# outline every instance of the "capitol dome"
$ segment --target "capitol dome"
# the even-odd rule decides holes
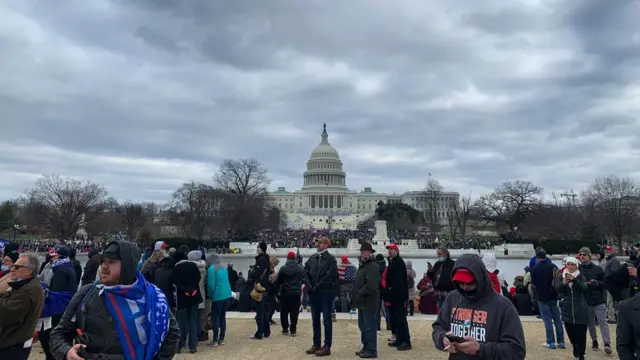
[[[326,130],[326,124],[324,124],[320,142],[317,147],[313,150],[307,164],[307,171],[303,174],[304,182],[303,189],[317,188],[334,189],[346,189],[346,175],[343,170],[341,161],[338,151],[328,142],[328,134]]]

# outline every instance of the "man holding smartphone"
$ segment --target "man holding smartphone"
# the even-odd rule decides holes
[[[495,292],[491,284],[486,267],[479,256],[472,254],[464,254],[457,259],[454,266],[452,280],[457,291],[449,293],[437,318],[433,324],[432,338],[436,348],[449,353],[449,359],[484,359],[523,360],[526,356],[525,338],[523,328],[517,312],[509,299]]]

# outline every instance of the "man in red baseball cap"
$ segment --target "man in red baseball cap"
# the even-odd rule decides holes
[[[465,354],[465,359],[472,359],[495,358],[514,360],[524,360],[526,356],[525,340],[523,328],[517,312],[509,299],[495,292],[489,278],[488,272],[481,258],[475,254],[463,254],[456,260],[453,270],[452,282],[457,291],[450,292],[447,296],[436,320],[433,324],[432,338],[437,349],[454,354]],[[456,355],[450,355],[451,359]]]
[[[297,260],[297,254],[293,251],[289,251],[287,255],[287,260],[283,266],[279,269],[277,280],[280,291],[280,317],[283,335],[296,336],[298,318],[301,302],[303,275],[303,269]]]
[[[385,300],[390,302],[390,317],[391,327],[395,332],[395,340],[389,341],[389,346],[395,347],[400,351],[412,350],[411,339],[407,319],[406,304],[408,300],[408,281],[406,264],[399,254],[399,249],[397,244],[388,244],[387,248],[389,256],[389,263],[386,275],[386,288],[383,294]]]

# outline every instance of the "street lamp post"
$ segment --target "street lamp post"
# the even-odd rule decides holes
[[[13,226],[13,232],[14,232],[13,237],[13,241],[15,244],[17,236],[17,231],[19,227],[19,225],[15,224]]]

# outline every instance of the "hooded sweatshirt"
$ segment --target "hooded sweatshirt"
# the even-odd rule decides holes
[[[480,343],[480,351],[474,356],[462,353],[450,354],[449,359],[523,360],[526,356],[525,336],[522,325],[517,312],[509,299],[496,293],[491,284],[487,270],[480,257],[474,254],[465,254],[458,257],[452,273],[461,268],[471,271],[477,281],[477,290],[474,296],[466,297],[462,294],[458,285],[454,284],[456,291],[449,293],[437,318],[433,324],[432,338],[437,349],[444,350],[443,341],[447,332],[451,332],[455,335],[464,337],[471,336]]]

